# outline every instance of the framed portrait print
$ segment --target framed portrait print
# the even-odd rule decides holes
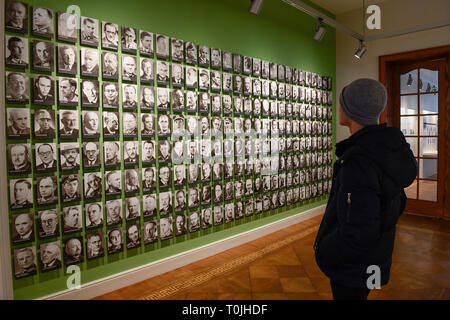
[[[28,47],[29,49],[28,40],[29,39],[16,36],[5,35],[5,63],[6,67],[20,69],[24,69],[28,68],[29,62]]]
[[[149,32],[144,30],[140,30],[139,34],[140,40],[139,48],[140,50],[140,54],[141,56],[152,57],[154,56],[154,44],[153,40],[154,36],[152,32]]]
[[[13,0],[7,0],[5,4],[5,30],[10,32],[24,34],[28,34],[28,18],[29,14],[28,9],[28,4],[26,3]]]
[[[80,36],[81,34],[81,38],[80,41],[82,45],[85,45],[94,47],[98,47],[99,41],[99,20],[97,19],[82,16],[81,19],[80,25],[81,31]]]
[[[118,47],[119,38],[119,32],[118,25],[113,23],[109,22],[102,21],[102,48],[104,49],[108,49],[117,51]]]
[[[71,42],[72,43],[76,43],[78,39],[78,31],[77,27],[78,21],[76,20],[80,17],[74,14],[63,12],[57,12],[58,22],[57,39],[61,41]]]
[[[53,38],[54,32],[54,14],[53,10],[48,8],[37,6],[32,6],[32,34],[36,36],[47,38]]]

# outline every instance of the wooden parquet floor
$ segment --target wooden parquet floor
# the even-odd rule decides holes
[[[318,216],[312,219],[289,227],[259,239],[164,274],[95,298],[99,300],[145,299],[192,300],[252,300],[279,299],[288,300],[292,299],[311,300],[332,299],[329,279],[319,270],[314,258],[313,244],[322,216]],[[450,221],[404,214],[398,224],[390,282],[380,290],[372,290],[368,300],[400,300],[433,299],[450,300]]]

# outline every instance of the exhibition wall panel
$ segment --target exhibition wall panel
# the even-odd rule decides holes
[[[330,186],[333,140],[333,86],[335,75],[335,32],[331,29],[321,44],[311,38],[315,25],[313,19],[279,2],[267,1],[260,17],[250,14],[245,1],[77,1],[78,17],[63,14],[72,3],[68,1],[24,1],[25,5],[7,1],[5,45],[6,88],[4,118],[7,128],[6,132],[8,209],[11,238],[10,248],[15,299],[37,298],[67,289],[67,267],[74,264],[81,269],[81,284],[87,283],[246,231],[312,208],[325,203]],[[81,30],[73,29],[79,21]]]

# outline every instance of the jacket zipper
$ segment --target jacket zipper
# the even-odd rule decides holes
[[[348,205],[346,219],[347,217],[347,223],[350,223],[350,216],[351,200],[351,193],[347,193],[347,203]]]

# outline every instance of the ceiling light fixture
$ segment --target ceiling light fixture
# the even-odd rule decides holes
[[[250,12],[256,15],[259,15],[263,6],[264,0],[251,0],[251,3]]]
[[[357,59],[361,59],[363,55],[364,55],[367,50],[367,48],[362,40],[360,40],[359,47],[355,53],[354,55]]]
[[[317,24],[315,33],[313,39],[320,42],[323,38],[327,31],[323,23],[323,19],[322,18],[318,18],[318,24]]]

